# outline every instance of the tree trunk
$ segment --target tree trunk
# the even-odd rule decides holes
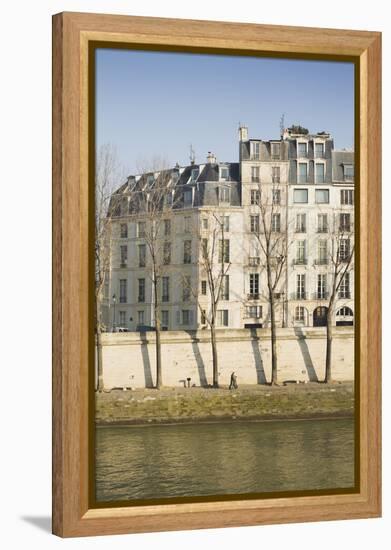
[[[273,385],[277,384],[277,377],[278,373],[277,364],[277,349],[276,334],[275,311],[274,297],[271,297],[270,302],[271,326],[271,355],[272,365],[271,380],[271,384]]]
[[[217,388],[219,387],[218,378],[218,357],[217,350],[216,333],[214,323],[212,323],[210,329],[211,327],[211,337],[212,353],[213,375],[213,387]]]
[[[155,325],[155,348],[156,356],[156,388],[159,389],[162,385],[162,375],[161,352],[161,340],[160,338],[161,334],[160,319],[157,302],[157,297],[158,291],[157,286],[157,279],[155,274],[153,283],[154,287],[154,295],[155,301],[154,305]]]
[[[327,314],[326,338],[326,357],[325,374],[324,383],[329,383],[332,381],[331,372],[332,345],[332,308],[330,305]]]
[[[96,312],[96,335],[97,357],[97,374],[98,378],[97,383],[97,389],[100,393],[104,390],[103,371],[102,341],[101,338],[101,324],[100,305],[100,301],[97,295],[95,300]]]

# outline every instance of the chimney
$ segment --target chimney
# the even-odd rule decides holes
[[[240,125],[239,128],[239,140],[240,142],[247,141],[248,139],[248,127],[243,125]]]
[[[207,157],[207,163],[212,164],[216,164],[216,157],[213,153],[209,151]]]

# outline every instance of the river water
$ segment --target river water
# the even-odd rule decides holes
[[[96,438],[96,500],[101,501],[164,498],[168,497],[217,495],[262,492],[348,488],[354,486],[354,419],[290,420],[289,421],[218,423],[205,424],[98,428]]]

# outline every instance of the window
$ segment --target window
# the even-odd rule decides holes
[[[144,244],[140,244],[142,245],[138,245],[138,253],[139,263],[139,267],[145,267],[146,265],[146,245]]]
[[[191,182],[195,182],[197,179],[199,175],[199,169],[197,168],[195,168],[191,170]]]
[[[190,264],[191,262],[191,240],[188,240],[184,241],[184,256],[183,263],[186,264]]]
[[[220,179],[223,180],[228,180],[229,178],[229,171],[228,167],[220,167]]]
[[[206,230],[207,228],[208,230],[208,220],[207,218],[203,218],[202,221],[202,229]]]
[[[260,181],[260,170],[259,166],[252,166],[251,169],[251,181],[254,183],[259,183]]]
[[[281,230],[281,217],[280,213],[275,213],[273,214],[272,215],[272,220],[271,218],[272,224],[272,231],[275,232],[279,233]]]
[[[119,284],[120,282],[120,300],[119,298],[120,303],[127,303],[127,279],[120,279]]]
[[[140,239],[141,238],[145,237],[146,229],[146,222],[138,222],[137,225],[137,235]]]
[[[351,226],[351,218],[350,213],[340,213],[339,216],[339,231],[342,232],[350,232]]]
[[[341,280],[341,283],[339,289],[339,298],[346,299],[350,299],[350,273],[345,273]]]
[[[205,260],[206,259],[208,258],[208,239],[204,238],[203,238],[201,242],[201,246],[202,256]]]
[[[126,327],[126,311],[119,311],[119,323],[120,327]]]
[[[294,189],[294,203],[305,204],[303,203],[308,203],[308,190],[306,189]]]
[[[318,204],[328,204],[329,202],[329,190],[327,189],[323,189],[321,190],[316,190],[315,193],[315,202]]]
[[[221,203],[230,203],[230,189],[227,187],[219,187],[218,191],[219,201]]]
[[[206,310],[202,309],[201,312],[201,317],[200,321],[202,325],[205,325],[206,323]]]
[[[250,318],[262,318],[262,306],[261,306],[255,305],[257,306],[248,306],[246,309],[246,316]]]
[[[161,324],[162,328],[168,329],[169,325],[169,311],[166,310],[162,310],[161,313]]]
[[[323,158],[324,156],[324,143],[315,143],[315,157],[318,158]]]
[[[187,233],[191,232],[191,217],[185,217],[184,220],[184,232]]]
[[[298,152],[298,156],[299,158],[303,158],[307,156],[307,143],[305,142],[299,142],[297,146]]]
[[[253,297],[255,296],[259,296],[259,274],[255,273],[251,273],[249,276],[250,296]]]
[[[341,201],[341,205],[353,205],[354,203],[354,199],[353,190],[341,190],[340,195]]]
[[[306,214],[304,213],[300,214],[297,214],[296,217],[296,232],[299,233],[305,233],[306,231]]]
[[[343,166],[344,176],[344,180],[347,181],[353,181],[354,177],[354,168],[353,164],[344,164]]]
[[[315,168],[315,182],[318,183],[324,183],[325,179],[325,165],[322,163],[316,163]]]
[[[201,283],[201,293],[202,295],[206,295],[207,293],[207,282],[206,280],[202,280]]]
[[[258,142],[251,141],[250,144],[250,150],[251,158],[257,160],[259,160],[260,156],[260,143]]]
[[[305,287],[305,274],[298,274],[297,277],[297,285],[296,287],[297,291],[296,298],[299,299],[304,299],[306,298]]]
[[[317,231],[320,233],[326,233],[328,230],[328,221],[327,214],[318,214],[317,219],[318,224],[317,227]]]
[[[145,279],[143,278],[139,279],[138,280],[138,302],[145,302]]]
[[[139,326],[143,326],[145,322],[144,313],[144,311],[138,311],[138,324]]]
[[[260,191],[256,189],[252,189],[250,192],[250,199],[251,205],[259,205],[260,203]]]
[[[344,262],[348,262],[350,258],[350,239],[348,238],[341,238],[339,244],[339,261]]]
[[[178,181],[179,177],[179,172],[177,171],[173,171],[171,174],[172,182],[175,183]]]
[[[280,167],[278,166],[274,166],[276,167],[272,167],[272,183],[276,184],[280,183]]]
[[[128,254],[128,249],[127,245],[121,245],[120,248],[120,263],[121,267],[125,267],[127,266]]]
[[[298,240],[296,246],[296,264],[306,264],[306,241],[304,240]]]
[[[169,285],[169,277],[167,276],[163,276],[162,279],[162,302],[169,302]]]
[[[165,236],[169,236],[171,233],[171,220],[164,220],[164,234]]]
[[[151,174],[147,176],[147,182],[148,186],[152,187],[151,186],[153,185],[155,178],[153,174]]]
[[[272,191],[272,201],[274,205],[280,205],[281,203],[281,191],[278,189]]]
[[[190,300],[191,284],[191,277],[189,276],[185,276],[183,281],[182,296],[182,300],[185,302]]]
[[[298,182],[301,183],[307,183],[308,179],[308,173],[307,175],[308,169],[307,163],[299,163],[298,178]]]
[[[259,233],[259,227],[260,229],[259,220],[259,215],[251,215],[250,218],[250,231],[253,233]]]
[[[326,299],[327,297],[327,275],[325,274],[318,274],[317,279],[317,299]]]
[[[186,189],[183,194],[184,206],[191,206],[192,204],[192,200],[193,194],[192,189]]]
[[[188,325],[192,324],[192,314],[193,312],[189,310],[182,310],[182,325]]]
[[[322,239],[318,241],[318,264],[323,265],[327,264],[327,241],[326,239]]]
[[[221,225],[224,232],[229,232],[229,216],[222,216],[221,221]]]
[[[271,155],[272,159],[279,159],[280,157],[280,143],[271,143]]]
[[[295,322],[304,324],[305,322],[305,308],[302,306],[297,306],[295,309]]]
[[[224,300],[228,301],[229,299],[229,275],[224,275],[226,276],[223,276],[221,288],[221,299]]]
[[[120,227],[120,237],[123,238],[127,238],[128,236],[128,225],[126,224],[121,224]]]
[[[222,262],[226,263],[229,263],[230,259],[230,241],[226,239],[222,240],[221,238],[219,241],[219,255],[218,260],[221,264]]]
[[[217,325],[220,326],[228,326],[229,322],[229,314],[228,310],[224,309],[225,310],[217,310]]]
[[[343,317],[349,316],[353,316],[353,312],[352,309],[346,306],[345,306],[341,308],[341,309],[337,311],[336,315],[339,316],[345,316]]]
[[[171,262],[171,242],[164,242],[163,249],[163,264],[165,265],[169,265]]]
[[[166,194],[165,199],[166,206],[171,207],[173,203],[173,193],[171,192],[167,192],[167,196]]]

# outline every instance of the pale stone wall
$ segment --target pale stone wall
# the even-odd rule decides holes
[[[155,357],[154,332],[141,333],[108,333],[103,335],[103,363],[104,383],[106,388],[121,387],[138,387],[153,386],[155,379]],[[231,372],[235,369],[239,384],[252,384],[263,383],[271,380],[270,334],[268,329],[260,329],[252,333],[248,330],[220,330],[218,334],[219,380],[222,385],[228,384]],[[195,332],[176,331],[162,332],[163,382],[165,386],[181,386],[187,377],[191,377],[191,384],[204,385],[212,383],[212,370],[211,349],[208,330],[202,330]],[[279,381],[289,380],[308,381],[324,380],[325,344],[325,328],[287,328],[278,330],[278,339]],[[354,380],[354,332],[352,327],[334,327],[332,373],[334,380]]]

